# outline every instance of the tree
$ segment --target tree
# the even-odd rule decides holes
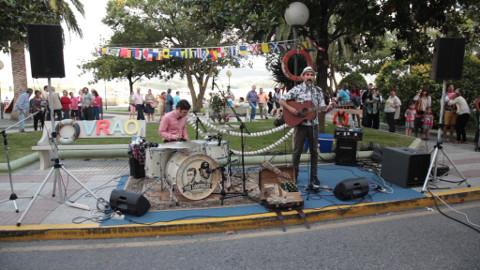
[[[0,0],[0,8],[2,15],[0,21],[0,48],[6,52],[10,52],[12,65],[12,73],[14,81],[14,88],[15,96],[17,96],[20,90],[27,88],[27,82],[24,51],[28,24],[39,23],[48,23],[57,24],[64,22],[69,30],[81,36],[81,32],[73,12],[68,3],[62,0],[49,0],[36,1],[20,0],[16,1]],[[83,6],[79,0],[68,0],[80,14],[84,15],[84,11]]]

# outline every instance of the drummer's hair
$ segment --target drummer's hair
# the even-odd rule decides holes
[[[187,100],[183,99],[181,100],[177,103],[176,108],[179,108],[181,110],[190,110],[191,106]]]

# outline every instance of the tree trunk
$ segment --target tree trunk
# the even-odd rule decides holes
[[[18,97],[21,91],[26,89],[27,87],[26,62],[25,64],[25,46],[24,42],[11,42],[10,52],[11,56],[12,71],[14,91],[14,104],[18,100]],[[18,116],[12,113],[11,118],[16,120]]]

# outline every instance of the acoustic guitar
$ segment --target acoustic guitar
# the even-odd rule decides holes
[[[292,113],[288,110],[287,109],[283,109],[283,114],[284,120],[287,125],[291,127],[296,126],[300,124],[304,121],[307,120],[311,120],[315,119],[317,111],[316,112],[315,107],[312,102],[313,101],[306,101],[302,103],[301,103],[294,101],[287,101],[287,104],[293,107],[297,110],[298,114],[296,115]]]
[[[287,101],[287,104],[293,107],[297,110],[298,114],[297,115],[293,114],[289,111],[287,109],[283,109],[283,115],[285,123],[290,127],[296,126],[307,120],[314,120],[318,111],[315,108],[312,101],[306,101],[302,103],[297,102],[292,100],[293,101]],[[346,113],[353,114],[361,116],[363,111],[360,109],[354,109],[350,106],[339,106],[335,105],[334,108],[337,109],[343,109]]]

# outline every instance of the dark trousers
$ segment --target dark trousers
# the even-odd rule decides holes
[[[310,177],[309,182],[311,183],[313,179],[317,177],[318,150],[318,126],[306,126],[300,125],[295,127],[294,138],[293,161],[293,165],[298,179],[298,177],[300,158],[303,150],[305,137],[307,138],[308,144],[310,151],[310,160],[311,164],[310,169]]]
[[[37,131],[39,126],[38,125],[39,120],[40,122],[40,130],[43,130],[45,116],[43,111],[41,111],[37,113],[33,118],[34,130]]]
[[[145,120],[144,113],[144,105],[142,104],[136,104],[137,118],[137,120]]]
[[[475,131],[476,129],[474,143],[476,146],[476,148],[480,147],[479,139],[480,131],[480,112],[477,111],[475,117],[476,115],[476,122]]]
[[[469,118],[469,114],[467,113],[459,115],[458,114],[456,125],[456,129],[457,141],[459,141],[466,142],[466,133],[465,128],[467,124]]]
[[[93,112],[91,107],[83,107],[82,110],[82,120],[94,120],[93,117]]]
[[[366,127],[377,129],[379,129],[379,113],[375,113],[377,114],[367,114],[366,121]]]
[[[387,122],[389,128],[389,132],[395,132],[395,120],[394,118],[395,112],[389,112],[385,113],[386,122]]]

